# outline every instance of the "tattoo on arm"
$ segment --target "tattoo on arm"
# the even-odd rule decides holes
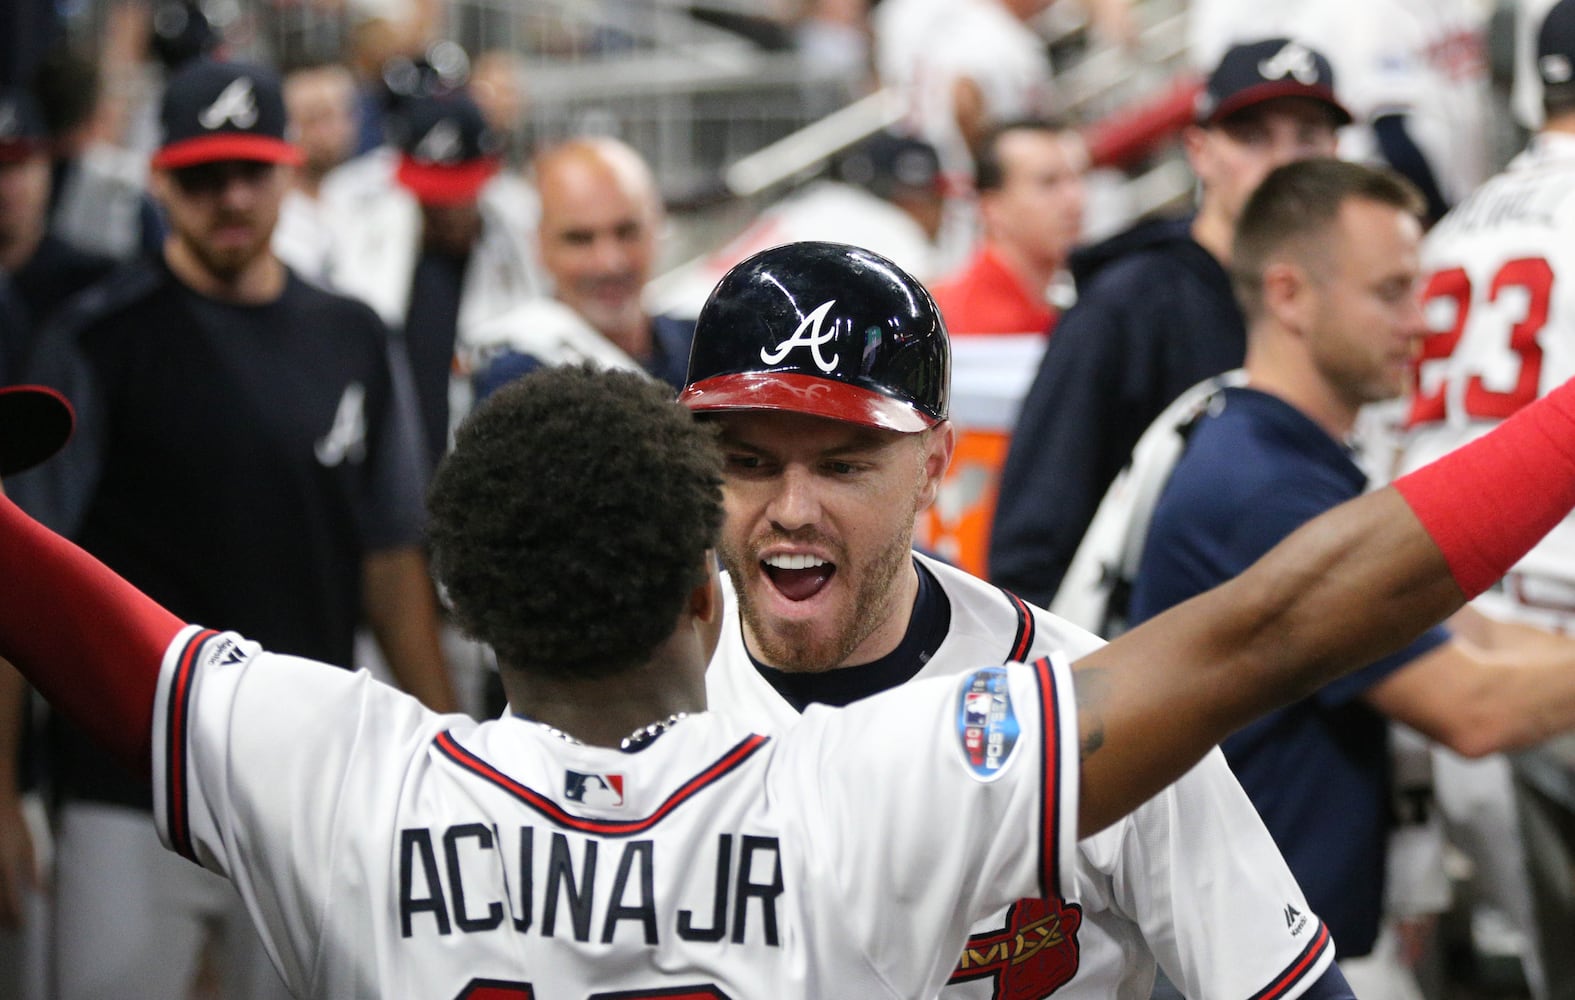
[[[1096,667],[1072,671],[1073,685],[1076,699],[1079,734],[1080,760],[1085,761],[1102,747],[1105,741],[1105,729],[1102,709],[1109,689],[1103,669]]]

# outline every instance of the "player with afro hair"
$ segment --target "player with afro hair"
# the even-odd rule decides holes
[[[532,373],[490,396],[458,429],[456,446],[438,468],[428,496],[433,569],[463,631],[493,647],[503,667],[560,678],[606,676],[640,664],[674,628],[687,593],[706,582],[706,565],[695,555],[713,547],[722,521],[720,459],[713,431],[673,404],[670,388],[633,373],[564,365]]]

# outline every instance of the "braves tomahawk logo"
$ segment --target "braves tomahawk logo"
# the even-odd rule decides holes
[[[1318,71],[1314,55],[1310,49],[1291,40],[1270,58],[1260,61],[1257,67],[1260,76],[1267,80],[1276,80],[1291,77],[1303,85],[1312,85],[1318,81]]]
[[[239,77],[224,88],[214,101],[198,115],[198,121],[205,129],[215,130],[228,122],[241,129],[249,129],[257,123],[259,113],[252,82],[249,77]]]
[[[760,357],[764,363],[773,365],[782,362],[795,347],[809,347],[814,363],[821,371],[828,374],[834,371],[841,355],[836,353],[828,360],[821,354],[821,345],[835,341],[835,329],[823,331],[825,316],[835,304],[836,300],[829,300],[807,314],[789,338],[770,349],[761,348]]]
[[[995,980],[992,996],[1000,1000],[1044,1000],[1074,978],[1080,965],[1079,931],[1082,920],[1082,906],[1058,899],[1046,900],[1020,900],[1008,909],[1004,928],[971,935],[962,958],[949,980],[950,984],[989,978]]]
[[[345,388],[337,408],[333,424],[327,433],[315,443],[314,452],[319,462],[326,467],[336,467],[347,459],[354,463],[360,462],[365,455],[366,445],[366,423],[364,410],[365,388],[360,382],[352,382]]]

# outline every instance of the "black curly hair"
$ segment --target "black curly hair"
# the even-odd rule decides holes
[[[606,676],[640,664],[671,633],[687,595],[705,579],[704,551],[714,545],[721,525],[721,462],[714,432],[673,400],[670,388],[635,373],[566,366],[536,371],[504,387],[486,400],[459,428],[454,449],[439,466],[428,495],[433,569],[463,630],[493,647],[502,666],[562,677]]]

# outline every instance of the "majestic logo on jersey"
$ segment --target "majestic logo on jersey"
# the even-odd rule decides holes
[[[237,665],[245,659],[245,653],[237,643],[230,639],[225,639],[213,653],[217,666],[224,667]]]
[[[239,77],[228,85],[208,107],[199,113],[198,121],[205,129],[214,130],[229,122],[239,129],[249,129],[257,123],[259,115],[252,82],[248,77]]]
[[[1022,731],[1010,697],[1007,671],[1000,666],[975,671],[964,678],[959,699],[957,726],[965,763],[980,780],[990,781],[999,776],[1011,761]]]
[[[214,642],[203,651],[204,661],[208,667],[227,667],[236,665],[244,661],[246,657],[245,651],[233,638],[225,636]]]
[[[1077,936],[1083,918],[1080,905],[1059,900],[1021,900],[1008,909],[1004,928],[972,935],[949,983],[960,983],[992,977],[996,983],[991,995],[998,1000],[1044,1000],[1074,978],[1080,964],[1080,947]]]
[[[414,147],[411,154],[413,159],[438,164],[455,164],[463,159],[463,146],[459,123],[447,119],[443,119],[434,124]]]
[[[795,347],[808,347],[817,368],[828,374],[834,371],[841,355],[836,353],[828,360],[821,354],[821,345],[835,341],[835,330],[823,331],[825,316],[835,304],[836,300],[829,300],[809,313],[789,338],[772,348],[761,348],[760,357],[764,363],[773,365],[782,362]]]
[[[1299,936],[1308,925],[1308,918],[1293,904],[1287,903],[1284,912],[1284,916],[1287,928],[1293,937]]]
[[[1257,68],[1260,75],[1267,80],[1283,79],[1288,76],[1305,85],[1314,85],[1318,80],[1318,71],[1314,55],[1311,50],[1294,41],[1289,42],[1274,55],[1268,59],[1260,61]]]
[[[620,807],[624,804],[624,775],[617,773],[583,773],[567,769],[565,784],[565,799],[586,805],[605,808]]]
[[[326,467],[336,467],[348,459],[352,463],[358,463],[365,457],[366,443],[366,423],[364,410],[365,388],[360,382],[352,382],[345,388],[336,411],[333,424],[325,436],[315,443],[314,452],[319,462]]]

